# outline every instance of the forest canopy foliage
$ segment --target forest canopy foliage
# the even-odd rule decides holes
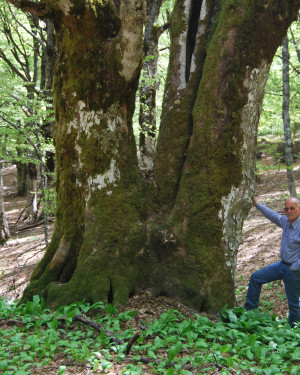
[[[0,75],[1,79],[0,94],[0,141],[1,145],[0,152],[0,158],[13,162],[45,164],[46,151],[54,151],[52,137],[45,137],[45,129],[53,120],[53,109],[49,100],[49,93],[45,86],[45,68],[44,64],[45,44],[47,43],[46,24],[30,15],[24,13],[9,5],[5,0],[0,0]]]
[[[265,94],[263,104],[263,108],[258,129],[258,135],[262,137],[266,135],[277,137],[283,136],[282,109],[282,88],[283,84],[282,77],[282,47],[279,47],[273,60],[265,90]],[[289,44],[290,62],[290,107],[291,127],[294,139],[298,135],[299,137],[300,125],[300,104],[299,92],[300,56],[299,52],[300,28],[300,21],[296,20],[290,27],[288,33]]]

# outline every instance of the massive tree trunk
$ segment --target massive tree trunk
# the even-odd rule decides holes
[[[168,257],[165,269],[166,279],[174,290],[184,289],[181,294],[199,308],[217,310],[225,304],[234,305],[234,274],[243,221],[249,211],[254,193],[255,150],[257,129],[264,89],[270,65],[277,48],[281,43],[289,19],[293,13],[292,3],[271,1],[265,2],[239,1],[192,1],[177,1],[173,14],[171,30],[172,39],[169,75],[166,86],[165,99],[157,148],[156,162],[154,167],[155,179],[158,185],[160,202],[167,207],[169,212],[168,221],[170,231],[178,241],[176,256]]]
[[[94,300],[125,301],[137,284],[139,256],[145,239],[145,230],[142,222],[146,215],[145,208],[151,200],[146,197],[149,187],[142,182],[137,165],[136,147],[132,127],[132,119],[139,76],[143,55],[142,47],[143,43],[144,5],[141,1],[124,1],[116,6],[110,2],[70,2],[68,7],[62,7],[53,1],[47,3],[50,8],[44,12],[55,12],[54,22],[57,38],[57,60],[54,83],[54,101],[57,125],[55,140],[57,159],[57,206],[55,231],[45,256],[33,273],[31,284],[25,294],[44,293],[49,302],[64,303],[80,299]]]
[[[144,11],[142,2],[130,0],[116,2],[104,1],[77,1],[59,2],[48,0],[45,6],[24,2],[24,9],[37,12],[41,16],[52,16],[56,29],[58,52],[54,91],[57,126],[55,140],[57,156],[57,205],[55,233],[44,257],[33,273],[31,282],[24,295],[24,299],[38,293],[45,296],[49,304],[63,304],[84,298],[88,301],[102,300],[117,303],[125,302],[139,287],[150,288],[157,294],[166,294],[200,310],[218,310],[225,304],[234,305],[233,273],[243,220],[249,210],[254,189],[255,147],[256,131],[264,88],[272,58],[290,23],[296,17],[299,6],[295,1],[177,1],[172,18],[172,49],[158,147],[154,168],[155,180],[143,180],[139,172],[131,121],[142,58]]]

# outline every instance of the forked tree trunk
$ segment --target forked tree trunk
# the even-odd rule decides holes
[[[47,0],[47,8],[30,3],[33,9],[41,15],[55,14],[54,22],[57,34],[58,56],[55,80],[57,175],[58,196],[55,233],[44,257],[34,272],[29,286],[24,293],[24,300],[37,293],[45,296],[49,304],[64,304],[83,299],[90,301],[102,300],[117,303],[125,302],[138,287],[149,288],[156,294],[166,294],[200,310],[218,310],[226,303],[231,307],[234,303],[233,275],[243,220],[249,210],[254,189],[255,147],[256,132],[263,92],[271,61],[291,21],[296,18],[300,3],[293,1],[195,1],[177,1],[172,18],[172,37],[171,56],[157,153],[154,168],[155,182],[142,180],[137,164],[136,150],[131,122],[142,56],[142,41],[143,15],[142,2],[130,0],[115,3],[109,2],[69,1],[67,6],[62,7],[61,2]],[[27,1],[23,8],[29,10]]]

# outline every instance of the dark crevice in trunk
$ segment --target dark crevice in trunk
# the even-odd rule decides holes
[[[75,262],[71,260],[73,259],[68,259],[68,261],[66,261],[65,265],[61,271],[58,278],[59,282],[64,283],[66,283],[70,281],[73,275],[77,265],[77,261]]]
[[[191,6],[190,8],[189,23],[187,32],[186,49],[186,67],[185,78],[187,83],[189,80],[191,64],[192,60],[192,56],[195,48],[197,32],[198,28],[198,23],[200,15],[201,5],[202,7],[202,1],[196,0],[192,0]]]

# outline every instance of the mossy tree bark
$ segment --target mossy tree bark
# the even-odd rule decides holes
[[[299,6],[296,2],[258,1],[191,1],[176,1],[171,29],[172,39],[170,63],[154,172],[159,189],[159,200],[167,209],[169,230],[178,241],[176,253],[167,259],[165,270],[168,290],[179,290],[184,299],[201,309],[219,310],[225,303],[234,305],[234,271],[243,222],[251,206],[254,189],[255,155],[257,129],[264,89],[272,59],[286,32],[288,24],[296,17]]]
[[[103,1],[48,1],[37,3],[17,1],[19,7],[53,19],[56,28],[58,55],[54,87],[56,118],[57,186],[58,192],[55,233],[44,257],[34,272],[29,286],[24,293],[24,299],[38,293],[45,296],[49,304],[64,304],[77,300],[123,302],[139,287],[150,288],[157,294],[167,294],[200,310],[218,310],[225,304],[234,305],[233,273],[243,220],[249,209],[254,191],[255,146],[256,131],[264,88],[272,58],[292,20],[296,18],[299,5],[297,1],[271,1],[234,0],[214,1],[178,0],[172,18],[172,40],[170,64],[154,171],[155,181],[143,180],[138,168],[135,143],[131,123],[142,58],[144,11],[142,2],[130,0],[117,2]]]
[[[54,81],[54,101],[57,125],[55,135],[57,170],[57,200],[56,225],[52,240],[44,257],[33,273],[30,286],[25,295],[43,293],[49,302],[66,303],[75,299],[124,301],[137,283],[137,252],[141,249],[145,234],[140,223],[145,212],[146,193],[138,170],[135,140],[132,129],[132,117],[134,109],[135,97],[143,55],[144,4],[141,0],[125,1],[115,4],[109,1],[82,1],[63,2],[49,1],[37,3],[25,2],[23,9],[43,17],[50,17],[54,23],[57,39],[57,57]]]

